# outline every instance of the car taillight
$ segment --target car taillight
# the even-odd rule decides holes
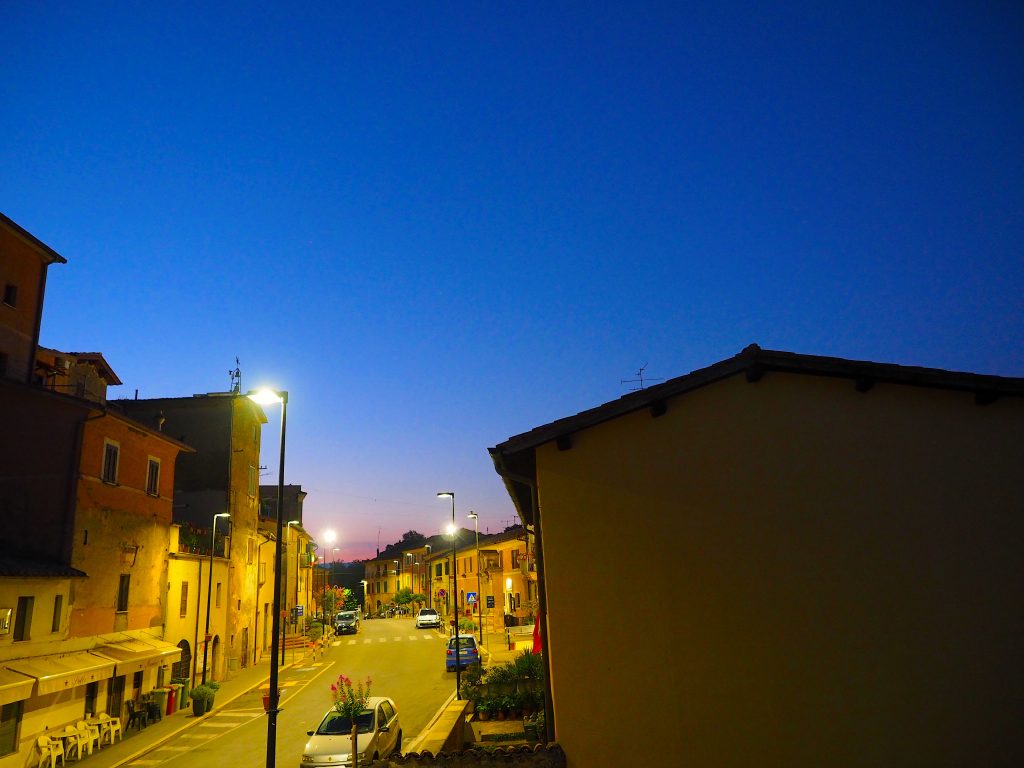
[[[477,650],[474,646],[474,648],[470,649],[470,653],[473,655],[475,655],[477,654]]]
[[[449,656],[453,655],[453,651],[452,649],[448,649],[447,651],[447,655]]]

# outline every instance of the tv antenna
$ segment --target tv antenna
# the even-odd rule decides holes
[[[641,366],[635,374],[636,378],[628,380],[620,380],[620,383],[638,383],[639,386],[632,388],[632,391],[644,390],[645,377],[644,372],[648,364],[646,363],[642,366]],[[662,378],[646,378],[647,383],[664,380]]]
[[[239,359],[236,355],[235,361],[236,365],[234,369],[228,371],[231,384],[229,389],[233,393],[239,393],[241,388],[241,376]]]

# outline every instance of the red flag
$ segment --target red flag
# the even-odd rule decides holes
[[[541,618],[539,610],[537,615],[535,618],[535,622],[533,630],[533,643],[532,652],[535,654],[542,652],[542,645],[540,631],[540,620]]]

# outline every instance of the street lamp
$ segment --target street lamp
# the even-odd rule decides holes
[[[296,532],[295,551],[295,587],[294,591],[295,597],[293,610],[294,612],[294,622],[295,628],[297,631],[298,619],[299,579],[299,536]],[[287,527],[290,535],[291,526],[296,525],[301,526],[301,520],[292,520],[287,522]]]
[[[474,511],[470,511],[467,516],[474,521],[474,526],[476,538],[476,571],[478,586],[476,599],[477,605],[479,631],[481,639],[487,639],[483,631],[481,603],[482,596],[480,576],[480,559],[479,546],[478,515]]]
[[[275,564],[272,635],[269,687],[267,746],[265,766],[269,768],[276,768],[276,728],[279,709],[279,659],[281,624],[281,587],[283,522],[283,507],[285,464],[287,392],[268,389],[250,392],[246,395],[259,405],[281,404],[280,451],[276,527]]]
[[[452,596],[454,635],[455,641],[454,645],[456,678],[456,699],[461,700],[460,690],[461,686],[461,663],[459,633],[456,570],[456,534],[457,528],[455,522],[455,497],[454,492],[438,492],[437,497],[441,498],[450,497],[452,508],[452,522],[448,528],[452,538]]]
[[[368,580],[360,580],[363,590],[363,614],[364,618],[368,615],[367,604],[367,590]]]
[[[211,531],[211,546],[206,613],[204,650],[203,657],[202,684],[206,684],[207,670],[208,649],[211,637],[210,632],[211,601],[212,597],[213,564],[215,544],[216,527],[218,518],[224,517],[226,518],[230,517],[230,513],[218,513],[213,516]]]

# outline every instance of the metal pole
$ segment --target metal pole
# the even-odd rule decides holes
[[[274,768],[276,764],[276,736],[277,716],[279,712],[279,653],[281,626],[281,588],[283,521],[283,495],[285,471],[286,419],[288,393],[283,391],[277,393],[281,403],[280,453],[276,529],[275,564],[275,583],[273,606],[272,644],[271,663],[269,683],[270,689],[269,693],[266,768]]]
[[[456,696],[456,700],[461,700],[461,668],[459,634],[459,624],[457,582],[456,545],[457,526],[455,520],[455,495],[451,492],[452,506],[452,522],[453,526],[452,539],[452,600],[454,620],[455,638]]]
[[[482,619],[482,606],[481,608],[482,593],[480,575],[479,541],[478,524],[478,515],[471,511],[470,515],[474,518],[476,545],[476,555],[477,559],[476,568],[476,572],[478,585],[477,594],[477,606],[479,631],[481,639],[484,639],[486,648],[486,637],[483,630]]]

